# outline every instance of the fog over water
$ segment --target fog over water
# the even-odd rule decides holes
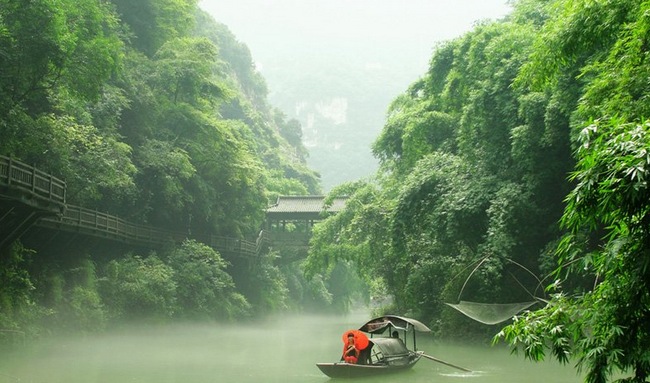
[[[3,351],[0,360],[0,382],[15,383],[146,383],[263,382],[302,383],[331,381],[316,368],[316,362],[333,362],[338,360],[342,346],[341,335],[345,330],[358,327],[370,317],[365,313],[359,312],[345,316],[337,317],[300,316],[288,319],[277,318],[262,324],[229,325],[206,325],[144,326],[95,336],[58,338],[22,346],[9,352]],[[515,382],[581,382],[571,366],[561,366],[555,363],[534,364],[512,355],[503,347],[473,347],[438,343],[429,336],[418,337],[418,349],[445,361],[471,369],[476,372],[466,373],[423,358],[412,370],[379,378],[354,380],[378,382],[474,382],[478,383]]]

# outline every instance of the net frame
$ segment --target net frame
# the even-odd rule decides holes
[[[535,301],[512,303],[484,303],[465,301],[461,301],[458,304],[444,303],[457,310],[472,319],[481,323],[489,325],[493,325],[507,321],[517,314],[527,309],[537,303],[539,302],[536,299]]]
[[[445,304],[455,309],[470,318],[478,322],[489,325],[495,325],[507,321],[519,313],[544,300],[536,297],[527,290],[510,272],[510,274],[515,280],[534,300],[524,302],[504,303],[485,303],[466,301],[461,300],[461,296],[469,280],[481,265],[491,257],[488,256],[481,259],[466,279],[458,296],[458,304],[445,302]],[[542,283],[538,277],[524,266],[510,259],[506,258],[505,260],[518,266],[532,275],[538,282],[538,288]]]

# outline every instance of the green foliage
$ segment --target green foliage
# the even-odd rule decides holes
[[[392,218],[393,246],[399,252],[408,251],[408,246],[417,244],[409,241],[418,241],[424,233],[430,233],[444,242],[455,243],[461,240],[475,248],[481,239],[485,225],[485,212],[491,188],[489,184],[483,186],[478,184],[472,185],[474,174],[470,166],[457,157],[441,154],[432,154],[418,163],[404,182],[397,197],[397,205]]]
[[[0,327],[7,330],[20,330],[25,328],[27,324],[38,318],[39,310],[33,303],[33,290],[35,289],[31,277],[27,271],[27,267],[31,261],[33,251],[24,248],[19,242],[15,242],[12,246],[0,252],[0,294]]]
[[[195,27],[195,34],[201,36],[205,36],[219,48],[220,55],[223,59],[225,64],[232,72],[230,76],[248,99],[258,108],[263,108],[266,103],[267,90],[264,78],[256,71],[250,51],[244,43],[238,41],[232,32],[225,25],[214,22],[211,16],[202,10],[196,9],[195,16],[197,21]]]
[[[558,270],[558,276],[570,277],[587,271],[595,277],[597,282],[592,290],[574,297],[556,295],[547,308],[524,316],[498,335],[517,348],[523,348],[526,356],[535,360],[544,359],[544,349],[550,348],[555,357],[564,362],[570,356],[578,359],[578,366],[587,370],[586,381],[591,382],[608,382],[614,373],[634,372],[633,382],[645,382],[650,373],[650,365],[647,352],[650,338],[645,322],[650,318],[647,309],[650,303],[648,248],[648,220],[650,209],[647,181],[650,122],[630,123],[615,119],[608,121],[597,121],[584,129],[580,137],[579,161],[572,176],[577,185],[567,198],[567,207],[561,223],[569,230],[558,247],[561,266]],[[601,246],[582,240],[584,234],[601,228],[606,232]]]
[[[434,110],[430,110],[431,106],[427,103],[419,103],[403,95],[393,102],[387,123],[379,138],[375,142],[372,150],[385,164],[389,158],[399,159],[400,166],[409,169],[413,167],[417,161],[427,154],[439,150],[455,152],[455,145],[457,123],[452,115]]]
[[[259,228],[268,193],[318,191],[318,176],[306,167],[306,151],[300,142],[300,127],[266,105],[266,89],[245,45],[237,41],[230,31],[199,10],[195,0],[150,0],[138,2],[51,1],[41,0],[27,3],[3,0],[0,27],[2,43],[0,89],[0,135],[0,152],[19,158],[68,181],[68,202],[91,208],[102,208],[134,220],[169,228],[182,227],[200,234],[251,235]]]
[[[507,17],[510,20],[518,24],[530,24],[536,28],[543,26],[548,19],[550,14],[553,10],[552,8],[554,1],[526,0],[517,0],[512,11]]]
[[[49,166],[54,166],[58,171],[66,175],[66,183],[70,190],[67,197],[82,204],[88,205],[100,200],[106,195],[111,195],[118,199],[131,197],[135,192],[135,186],[133,178],[136,169],[131,160],[131,147],[120,141],[113,135],[105,135],[92,125],[80,125],[68,117],[56,117],[51,115],[40,118],[39,122],[51,128],[53,133],[59,135],[57,145],[53,147],[52,152],[60,151],[59,162]]]
[[[528,56],[531,43],[531,27],[512,24],[493,24],[479,28],[467,38],[470,45],[467,62],[461,62],[469,98],[464,106],[458,136],[459,151],[464,159],[481,167],[487,172],[495,174],[502,178],[508,177],[513,163],[510,157],[511,132],[520,122],[518,113],[520,100],[518,91],[512,89],[512,83],[524,61]]]
[[[306,269],[307,275],[331,272],[338,262],[353,261],[368,282],[380,277],[396,298],[396,310],[419,316],[445,334],[486,334],[485,330],[451,314],[443,303],[456,301],[462,291],[462,299],[491,303],[505,303],[531,299],[526,289],[535,290],[542,257],[559,234],[556,223],[561,215],[565,193],[569,190],[566,173],[572,166],[568,127],[571,108],[577,104],[574,82],[568,81],[558,90],[531,91],[526,82],[515,83],[535,46],[535,34],[551,14],[549,2],[521,1],[513,17],[502,22],[483,23],[464,36],[438,46],[430,62],[429,71],[391,104],[384,129],[373,145],[373,152],[382,164],[375,186],[348,188],[349,199],[345,210],[315,228]],[[471,264],[479,266],[470,276]],[[572,102],[566,109],[564,101]]]
[[[277,251],[273,251],[265,255],[253,266],[249,276],[251,285],[254,280],[255,289],[250,289],[251,301],[257,314],[266,315],[283,312],[287,310],[291,304],[289,297],[290,294],[287,279],[294,277],[295,270],[288,268],[283,270],[273,262],[278,256]],[[299,289],[302,287],[299,281],[294,281],[293,289]]]
[[[219,71],[224,77],[224,81],[230,90],[229,99],[221,104],[219,110],[224,119],[241,121],[248,126],[241,131],[249,131],[253,134],[246,139],[269,171],[266,175],[269,182],[268,190],[272,193],[277,192],[276,185],[285,181],[301,183],[311,195],[320,193],[319,176],[306,166],[307,151],[302,142],[296,140],[302,135],[300,126],[294,121],[287,121],[286,116],[277,110],[269,107],[266,100],[267,90],[263,78],[256,70],[249,50],[243,43],[239,42],[226,26],[217,23],[202,12],[197,12],[197,20],[196,33],[207,38],[217,47],[223,60]]]
[[[195,319],[232,320],[241,318],[249,312],[250,306],[244,297],[237,293],[232,278],[226,271],[228,264],[215,250],[203,244],[189,240],[183,243],[180,248],[175,249],[169,254],[167,263],[174,271],[171,279],[176,287],[175,291],[177,307],[175,311],[177,317]]]
[[[589,371],[589,381],[596,382],[615,368],[620,371],[634,369],[636,381],[644,381],[650,374],[647,351],[650,338],[647,328],[643,323],[649,319],[647,308],[650,301],[648,247],[649,239],[647,229],[650,210],[650,198],[647,182],[647,172],[650,165],[650,159],[647,155],[650,145],[650,120],[639,123],[626,123],[620,119],[604,122],[598,121],[583,130],[577,168],[573,176],[577,183],[576,188],[567,198],[568,204],[562,223],[574,234],[582,230],[591,230],[595,227],[603,227],[606,233],[604,249],[582,255],[574,249],[581,244],[573,242],[571,235],[561,244],[560,253],[563,261],[574,263],[581,262],[596,275],[600,283],[583,298],[585,322],[593,326],[592,335],[575,350],[581,362]]]
[[[579,308],[569,304],[567,297],[560,295],[555,295],[552,304],[543,309],[532,312],[527,312],[523,315],[515,318],[513,324],[506,327],[496,335],[495,341],[501,338],[512,344],[517,344],[519,347],[513,349],[513,353],[518,353],[520,345],[528,358],[537,361],[543,361],[546,356],[546,349],[550,349],[553,356],[563,363],[568,363],[571,357],[570,349],[571,345],[582,341],[585,329],[570,319],[581,314]]]
[[[306,195],[315,194],[311,190],[306,187],[305,184],[296,179],[288,179],[281,170],[270,171],[266,178],[266,186],[268,190],[268,201],[275,201],[279,196],[286,195]]]
[[[319,176],[306,165],[307,151],[301,141],[301,126],[267,104],[267,89],[261,74],[256,71],[249,49],[225,27],[197,8],[197,0],[96,1],[92,0],[0,0],[0,154],[16,157],[66,181],[68,203],[115,214],[130,221],[185,233],[207,243],[212,235],[243,237],[257,235],[269,199],[280,194],[316,194],[320,192]],[[100,330],[109,320],[155,318],[163,320],[179,317],[229,319],[247,317],[254,309],[243,295],[237,291],[221,256],[197,242],[188,242],[162,259],[155,255],[147,257],[113,255],[108,265],[99,264],[100,276],[95,275],[94,263],[67,261],[36,258],[33,265],[23,262],[20,250],[7,259],[7,293],[0,288],[1,322],[12,329],[40,321],[89,330]],[[265,284],[252,287],[253,296],[261,296],[259,312],[277,312],[289,306],[284,273],[269,261],[258,270]],[[249,270],[232,270],[240,274]]]
[[[525,232],[521,227],[530,208],[517,186],[513,184],[500,184],[492,177],[483,177],[458,157],[440,154],[432,154],[420,161],[403,184],[396,199],[398,203],[391,216],[391,243],[390,256],[382,262],[392,265],[383,276],[391,286],[406,286],[395,290],[398,302],[405,307],[419,307],[420,315],[439,319],[444,309],[443,302],[455,302],[462,288],[464,300],[492,302],[508,301],[517,298],[516,289],[503,289],[509,282],[501,277],[508,259],[525,259],[526,253],[519,253],[523,250],[518,242]],[[490,262],[484,263],[463,288],[458,282],[469,277],[467,267],[481,256],[489,257]],[[442,324],[449,334],[457,321]]]
[[[515,301],[527,298],[519,283],[532,287],[516,264],[535,274],[552,268],[552,248],[559,247],[555,292],[548,307],[519,317],[498,335],[536,361],[549,354],[563,362],[575,357],[590,382],[605,382],[618,372],[633,372],[635,382],[648,380],[648,309],[648,150],[648,1],[612,0],[520,0],[511,17],[501,22],[479,24],[472,32],[437,47],[426,74],[391,104],[385,127],[372,149],[382,164],[375,180],[342,185],[328,196],[349,195],[346,209],[315,227],[303,280],[295,265],[283,269],[264,258],[253,274],[260,283],[246,292],[250,302],[237,291],[221,256],[198,242],[187,242],[163,258],[130,256],[107,263],[97,286],[94,262],[82,261],[66,266],[31,257],[25,249],[15,249],[1,258],[0,322],[4,328],[22,329],[39,320],[75,324],[86,330],[100,329],[111,318],[242,318],[253,312],[275,312],[292,306],[289,297],[311,306],[345,311],[355,299],[365,300],[365,286],[379,283],[396,296],[395,310],[418,316],[444,334],[463,335],[488,331],[473,326],[442,304],[459,298],[491,302]],[[12,155],[67,180],[69,202],[124,213],[127,218],[185,232],[193,236],[257,234],[266,202],[281,193],[319,193],[318,175],[307,167],[300,125],[266,105],[267,90],[248,50],[229,30],[196,9],[196,0],[111,1],[72,0],[0,1],[0,153]],[[578,163],[570,181],[564,178],[574,164],[570,147],[574,146]],[[566,203],[561,227],[556,226]]]
[[[373,248],[379,251],[382,241],[374,241],[375,229],[382,227],[381,214],[381,209],[374,186],[362,181],[354,183],[344,184],[332,190],[325,200],[325,205],[330,200],[338,196],[348,195],[346,207],[343,211],[329,217],[314,227],[310,244],[309,255],[304,265],[305,275],[309,278],[319,273],[323,272],[327,275],[331,272],[339,261],[354,261],[359,263],[361,273],[369,275],[374,262],[369,258]],[[363,271],[366,266],[371,269]]]
[[[624,118],[631,118],[650,115],[650,111],[646,96],[650,89],[648,83],[644,79],[648,78],[650,69],[646,63],[648,58],[647,37],[650,33],[650,19],[647,15],[650,11],[650,3],[643,1],[637,6],[624,2],[615,2],[609,5],[608,15],[618,15],[614,20],[607,20],[609,24],[619,23],[621,30],[611,48],[603,59],[591,62],[583,68],[585,77],[594,78],[585,88],[585,93],[577,114],[585,120],[602,116],[620,116]]]
[[[348,271],[347,275],[351,279],[352,283],[341,286],[342,294],[335,295],[340,292],[332,292],[337,287],[332,288],[332,279],[331,274],[326,276],[322,274],[318,273],[308,278],[304,274],[304,262],[292,262],[280,268],[286,282],[287,296],[286,304],[290,310],[300,311],[321,312],[329,313],[334,312],[339,313],[346,310],[339,307],[349,307],[350,303],[350,299],[356,299],[356,297],[351,297],[347,294],[354,294],[363,290],[363,286],[359,285],[359,280],[355,273],[354,266],[348,263]]]
[[[602,1],[581,0],[577,1],[568,1],[558,0],[547,3],[539,2],[545,13],[553,15],[544,25],[537,39],[530,59],[522,71],[521,79],[538,89],[544,87],[557,85],[567,73],[571,76],[580,74],[582,66],[588,63],[602,58],[606,48],[616,40],[631,9],[634,2],[626,0]]]
[[[348,196],[346,207],[343,211],[329,217],[314,227],[309,250],[309,254],[303,265],[306,278],[312,282],[312,287],[318,287],[321,282],[328,293],[322,292],[314,296],[329,300],[332,309],[339,311],[350,309],[352,303],[368,301],[368,286],[386,266],[381,260],[387,244],[385,240],[388,236],[384,207],[381,202],[375,185],[362,181],[341,185],[330,192],[325,200],[325,204],[330,203],[335,197]],[[312,290],[312,294],[316,293],[320,290]]]
[[[76,259],[60,260],[52,260],[39,268],[31,267],[35,283],[35,287],[32,299],[34,307],[42,311],[42,317],[37,321],[26,324],[26,328],[35,331],[81,332],[85,333],[101,331],[107,326],[109,319],[109,309],[105,306],[98,289],[96,267],[95,263],[86,255],[82,256],[78,255]]]
[[[356,308],[355,305],[363,307],[368,300],[368,293],[367,288],[363,280],[359,276],[355,265],[351,262],[338,262],[327,278],[327,285],[328,291],[331,295],[332,299],[331,307],[327,309],[337,313],[348,312],[352,309]]]
[[[333,302],[333,297],[328,289],[327,284],[322,275],[319,274],[309,279],[304,300],[304,306],[308,309],[319,311],[328,311]]]
[[[174,315],[177,304],[177,285],[174,279],[174,271],[172,267],[166,264],[156,255],[152,254],[144,258],[130,254],[121,259],[110,261],[106,267],[105,276],[100,287],[101,296],[103,300],[110,309],[113,319],[144,319],[148,318],[169,319]]]
[[[142,0],[135,2],[128,0],[111,0],[120,16],[121,20],[129,26],[132,34],[132,44],[147,55],[152,55],[167,41],[187,34],[193,25],[193,12],[197,4],[197,0]]]
[[[114,74],[121,63],[123,44],[119,37],[119,21],[109,3],[90,0],[82,0],[80,1],[66,1],[54,4],[58,11],[65,15],[66,21],[66,33],[62,39],[62,45],[65,53],[63,70],[59,75],[65,87],[75,94],[86,100],[96,101],[101,93],[104,83]]]
[[[140,209],[151,209],[158,216],[155,220],[158,225],[177,217],[193,202],[191,194],[187,193],[186,188],[191,178],[195,175],[196,171],[187,152],[179,148],[174,147],[168,142],[156,140],[147,140],[139,149],[135,160],[140,171],[138,177],[138,185],[140,185],[141,201],[145,202]],[[163,206],[167,209],[162,210]]]
[[[119,64],[122,44],[116,33],[118,26],[117,20],[107,3],[89,0],[73,1],[62,1],[40,0],[27,2],[12,0],[3,0],[0,4],[0,20],[2,24],[0,40],[3,51],[0,57],[0,66],[4,69],[0,80],[1,116],[16,108],[25,108],[30,115],[51,111],[52,104],[56,104],[56,90],[61,88],[84,100],[97,100],[102,84],[112,75]]]
[[[220,64],[215,61],[217,57],[217,49],[207,38],[181,38],[167,41],[153,56],[157,67],[155,72],[158,77],[155,88],[161,89],[174,104],[181,102],[196,104],[199,100],[212,99],[217,100],[222,98],[225,92],[218,83],[214,74]]]
[[[578,154],[579,160],[572,177],[576,182],[576,187],[567,198],[568,203],[567,210],[563,218],[563,224],[571,228],[585,227],[591,229],[603,226],[612,231],[608,239],[614,240],[622,236],[637,235],[633,230],[640,229],[647,214],[647,203],[648,191],[647,182],[649,157],[648,152],[650,141],[648,134],[650,126],[647,121],[640,123],[626,123],[618,118],[607,121],[597,121],[583,129]],[[595,270],[600,275],[603,270]],[[638,234],[645,235],[642,230]]]
[[[89,110],[88,105],[96,102],[111,103],[118,109],[124,106],[124,101],[114,92],[115,101],[108,101],[103,90],[104,85],[118,70],[121,64],[123,44],[118,36],[119,24],[110,6],[106,2],[86,1],[40,1],[22,2],[5,0],[0,5],[3,23],[2,45],[4,50],[0,58],[3,74],[0,78],[0,133],[3,138],[0,144],[0,151],[36,165],[67,180],[70,199],[83,203],[94,202],[109,194],[119,200],[133,191],[132,175],[135,170],[129,160],[130,148],[112,133],[99,131],[93,124],[93,118],[100,116]],[[105,126],[112,129],[115,121]]]
[[[106,326],[108,319],[107,310],[97,290],[95,264],[86,258],[82,258],[67,267],[51,264],[45,270],[34,266],[32,258],[34,251],[23,248],[17,241],[2,257],[3,263],[0,269],[0,278],[3,282],[0,288],[0,325],[4,329],[9,329],[21,332],[29,337],[36,336],[49,331],[73,331],[92,332],[101,330]]]
[[[70,330],[79,331],[88,331],[95,332],[103,329],[107,322],[107,317],[105,308],[97,291],[93,289],[89,289],[81,286],[77,286],[72,289],[69,294],[68,306],[64,310],[71,310],[63,316],[68,325],[71,326]]]

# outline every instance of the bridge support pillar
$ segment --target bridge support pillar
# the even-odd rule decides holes
[[[26,231],[30,229],[35,222],[42,217],[49,214],[36,210],[28,208],[16,206],[12,206],[0,212],[0,250],[4,250],[23,235]]]

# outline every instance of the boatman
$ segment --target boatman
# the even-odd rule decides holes
[[[347,341],[344,346],[343,351],[343,358],[346,363],[355,364],[357,363],[360,351],[356,346],[355,342],[354,333],[349,333],[347,337]]]

